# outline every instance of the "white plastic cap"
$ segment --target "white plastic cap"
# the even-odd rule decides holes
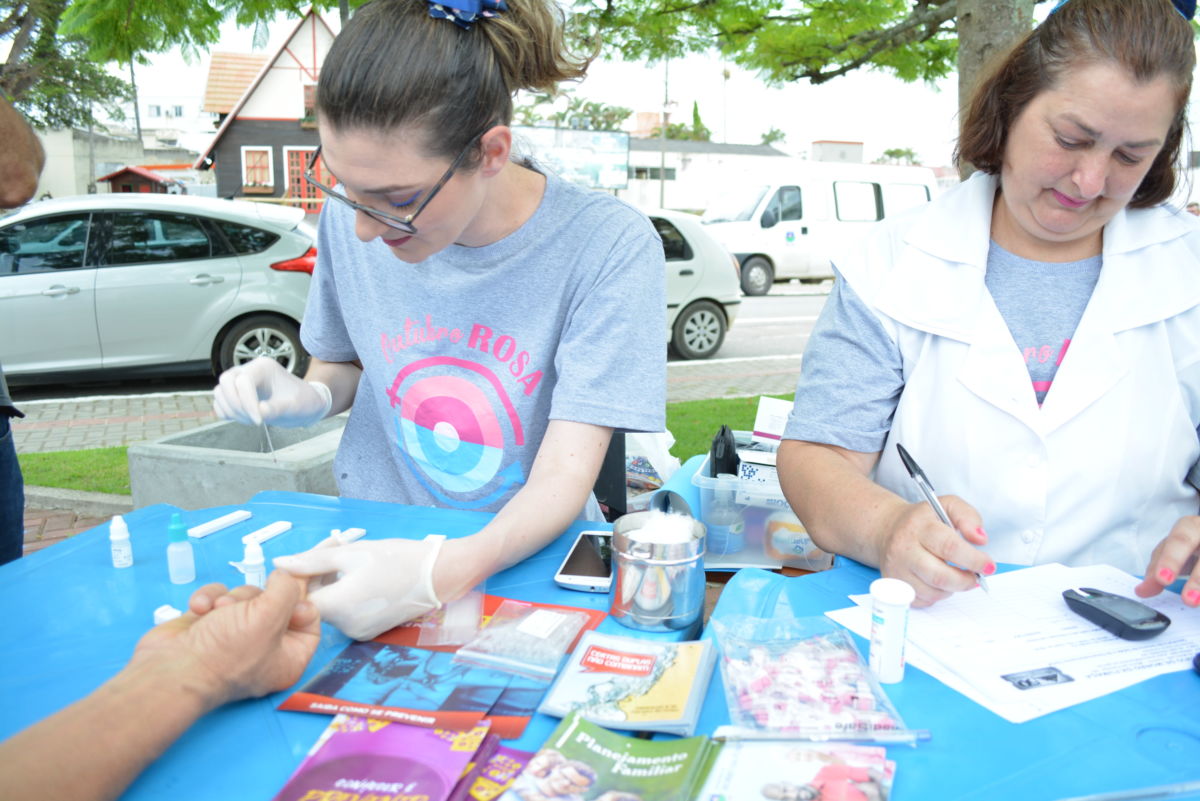
[[[915,599],[915,589],[904,580],[893,578],[881,578],[873,581],[870,586],[869,591],[873,601],[894,606],[910,606]]]
[[[115,515],[110,522],[110,531],[109,536],[110,540],[129,539],[129,533],[127,525],[121,515]]]
[[[247,567],[256,566],[265,564],[264,553],[261,544],[254,540],[245,543],[243,559],[243,564]]]

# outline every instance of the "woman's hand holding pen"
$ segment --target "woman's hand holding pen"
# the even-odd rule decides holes
[[[954,530],[943,524],[928,502],[901,503],[878,543],[879,566],[882,575],[901,579],[913,586],[916,591],[915,606],[928,606],[957,592],[970,590],[977,586],[976,572],[988,576],[995,572],[996,566],[987,554],[977,548],[987,545],[987,538],[979,514],[970,504],[953,495],[940,496],[940,501],[954,525]]]
[[[1155,596],[1181,576],[1190,576],[1180,593],[1184,604],[1193,607],[1200,607],[1200,574],[1194,569],[1200,552],[1200,516],[1186,516],[1177,521],[1168,535],[1154,550],[1143,580],[1134,590],[1142,598]]]

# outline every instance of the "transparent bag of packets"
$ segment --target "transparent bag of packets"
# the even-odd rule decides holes
[[[892,743],[914,743],[923,736],[905,725],[847,631],[825,617],[769,618],[732,615],[710,621],[720,648],[719,662],[731,724],[731,736]]]

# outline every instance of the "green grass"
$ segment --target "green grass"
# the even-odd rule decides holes
[[[130,491],[127,454],[125,446],[99,449],[18,454],[26,485],[129,495]],[[682,461],[708,451],[713,437],[723,423],[736,430],[752,430],[758,397],[743,398],[702,400],[675,403],[667,405],[667,426],[677,440],[671,452]]]
[[[670,452],[684,462],[692,456],[708,452],[714,436],[722,424],[729,425],[731,429],[748,431],[752,429],[758,402],[758,396],[742,398],[698,400],[667,404],[667,427],[676,440]],[[775,396],[791,401],[792,394]]]
[[[97,449],[19,454],[18,458],[26,485],[127,495],[131,493],[126,447],[111,447]]]

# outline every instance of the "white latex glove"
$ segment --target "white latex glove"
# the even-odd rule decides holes
[[[368,640],[393,627],[440,607],[433,585],[433,570],[445,538],[441,535],[429,535],[423,540],[393,539],[359,541],[345,545],[332,545],[329,540],[301,554],[274,558],[274,565],[295,576],[310,578],[308,599],[318,607],[321,617],[355,640]]]
[[[284,427],[302,427],[311,425],[323,419],[332,408],[332,395],[329,387],[320,382],[307,382],[291,373],[276,361],[266,357],[259,357],[245,364],[233,367],[222,373],[214,393],[213,405],[215,414],[220,418],[250,425],[268,424]]]

